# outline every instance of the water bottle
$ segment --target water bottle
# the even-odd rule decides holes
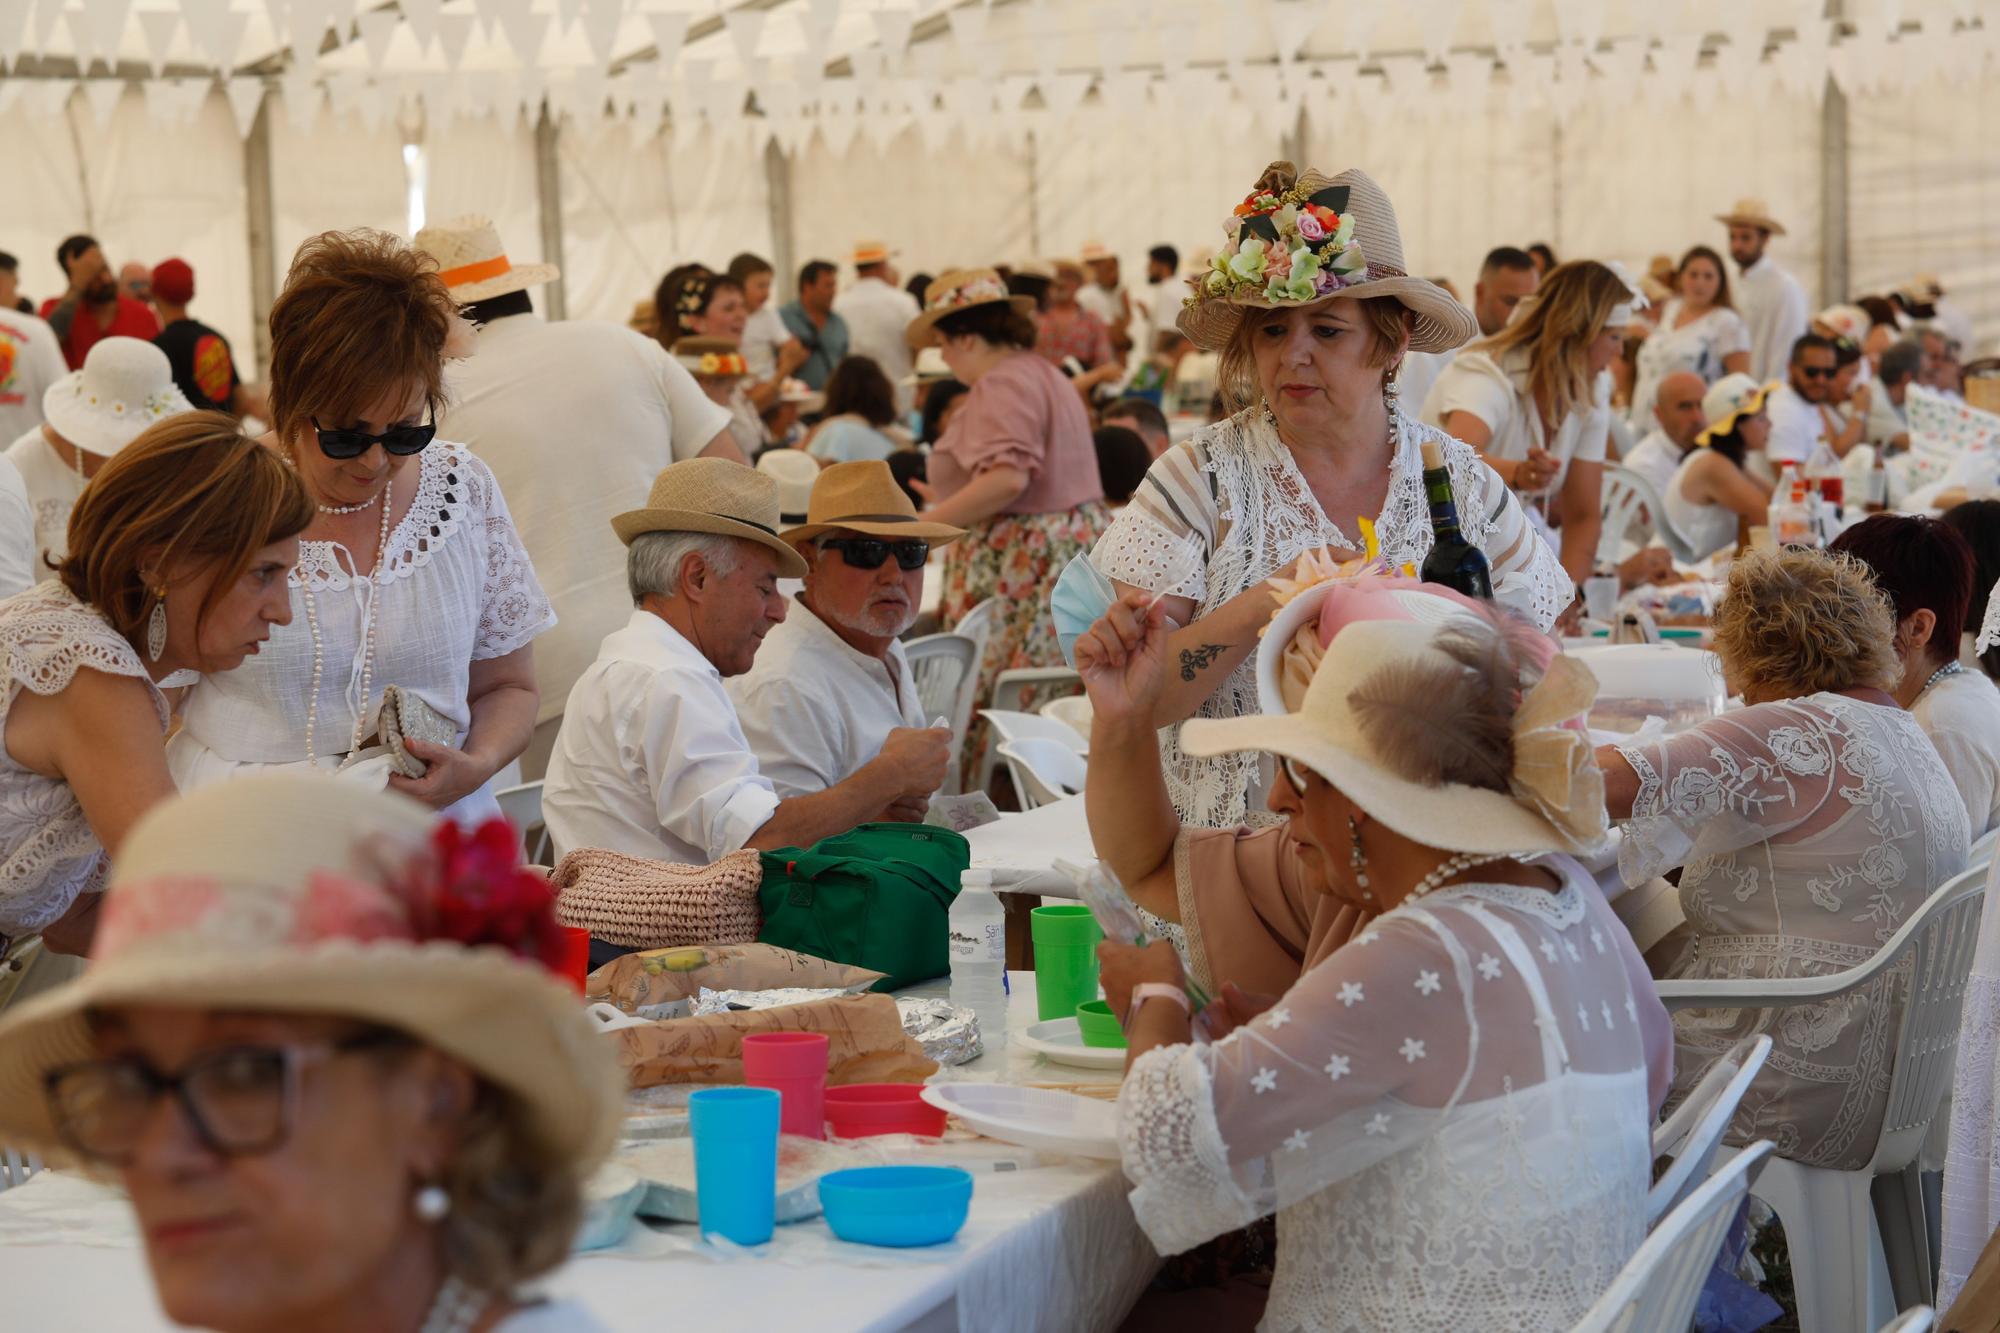
[[[1008,998],[1006,984],[1005,913],[998,895],[986,888],[962,887],[953,901],[948,918],[950,937],[950,1001],[953,1006],[971,1009],[976,1014],[984,1051],[997,1054],[1006,1044]]]

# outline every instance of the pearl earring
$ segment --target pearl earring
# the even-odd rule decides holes
[[[1385,405],[1393,420],[1399,406],[1399,386],[1397,380],[1400,366],[1392,367],[1383,382],[1383,397]]]
[[[157,662],[161,659],[166,645],[168,625],[165,607],[166,595],[162,590],[148,618],[147,637],[147,653],[150,661]]]
[[[1353,879],[1364,900],[1373,902],[1373,896],[1370,890],[1370,879],[1366,869],[1367,862],[1365,852],[1360,841],[1358,822],[1350,815],[1347,820],[1351,841],[1350,867]]]
[[[451,1200],[447,1191],[439,1185],[431,1184],[421,1188],[415,1193],[412,1204],[414,1215],[422,1222],[433,1225],[442,1221],[451,1211]]]

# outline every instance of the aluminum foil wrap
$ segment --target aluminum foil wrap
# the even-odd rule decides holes
[[[918,1042],[926,1056],[944,1067],[968,1062],[982,1053],[977,1017],[971,1009],[952,1006],[947,1000],[936,998],[896,998],[904,1032]],[[702,988],[689,1007],[689,1016],[696,1017],[732,1011],[757,1010],[844,996],[849,992],[837,989],[788,988],[754,991],[727,990],[719,991]]]

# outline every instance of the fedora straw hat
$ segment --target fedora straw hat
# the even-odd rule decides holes
[[[150,342],[123,336],[102,337],[88,352],[83,367],[50,384],[43,397],[43,416],[63,439],[89,453],[105,457],[116,455],[148,427],[168,417],[195,410],[175,384],[170,364],[164,352]]]
[[[1787,234],[1785,227],[1771,216],[1768,206],[1764,200],[1752,197],[1745,197],[1738,200],[1729,212],[1715,215],[1717,220],[1731,226],[1742,226],[1760,229],[1772,235],[1783,236]]]
[[[1457,615],[1438,620],[1356,619],[1335,632],[1296,713],[1191,720],[1181,728],[1182,749],[1198,757],[1253,750],[1286,757],[1310,767],[1376,820],[1414,842],[1445,850],[1493,855],[1591,849],[1600,845],[1608,828],[1601,773],[1596,767],[1587,731],[1569,724],[1586,713],[1597,689],[1593,675],[1574,659],[1557,655],[1519,704],[1512,722],[1512,766],[1508,792],[1464,783],[1426,781],[1406,769],[1403,747],[1382,744],[1384,727],[1370,725],[1362,705],[1378,687],[1467,669],[1438,645],[1444,634],[1499,634],[1498,625]]]
[[[781,523],[796,526],[805,521],[813,488],[822,471],[819,461],[804,450],[793,448],[772,448],[764,451],[757,460],[756,469],[774,480],[778,489]]]
[[[1738,372],[1726,375],[1709,388],[1702,399],[1703,416],[1708,425],[1696,438],[1696,447],[1706,447],[1715,438],[1729,435],[1736,427],[1739,420],[1762,409],[1769,394],[1780,386],[1777,381],[1762,385],[1750,375]]]
[[[540,882],[517,880],[519,838],[507,828],[497,857],[483,835],[468,839],[411,799],[316,773],[264,773],[194,791],[158,805],[130,831],[114,863],[89,966],[80,977],[18,1006],[0,1020],[0,1140],[39,1147],[59,1143],[41,1081],[48,1070],[92,1056],[92,1012],[146,1005],[341,1017],[391,1027],[462,1062],[527,1105],[535,1132],[561,1157],[582,1167],[609,1148],[621,1120],[623,1082],[613,1050],[585,1017],[578,995],[535,956],[555,929],[551,898],[532,911],[517,897]],[[446,935],[439,908],[449,901],[454,935]],[[459,943],[468,924],[477,943]]]
[[[807,563],[778,536],[781,514],[777,483],[769,476],[743,464],[721,458],[697,458],[670,465],[656,477],[646,507],[617,515],[611,523],[620,540],[629,546],[636,537],[651,532],[706,533],[740,538],[766,547],[778,555],[780,577],[803,577]]]
[[[1409,351],[1438,352],[1460,347],[1477,333],[1477,324],[1471,312],[1434,283],[1408,274],[1394,208],[1385,193],[1367,173],[1352,168],[1330,178],[1310,169],[1301,175],[1289,161],[1272,162],[1234,213],[1232,239],[1211,259],[1207,271],[1188,280],[1193,292],[1178,315],[1178,327],[1199,349],[1220,351],[1234,334],[1246,308],[1279,308],[1311,304],[1335,296],[1394,297],[1415,315]]]
[[[485,216],[469,215],[417,231],[414,247],[432,256],[439,265],[439,276],[456,302],[466,304],[556,281],[561,276],[558,267],[548,263],[513,265],[506,253],[495,225]]]
[[[677,362],[691,373],[700,376],[722,378],[739,378],[748,374],[747,362],[735,341],[727,338],[697,336],[680,338],[673,343],[672,354]]]
[[[884,242],[878,240],[856,241],[850,261],[856,268],[888,262],[894,253]]]
[[[784,540],[796,546],[835,529],[888,538],[923,540],[935,545],[946,545],[966,535],[963,529],[920,520],[912,503],[897,483],[887,463],[881,460],[867,460],[833,464],[822,471],[812,489],[805,523],[784,533]]]
[[[1035,301],[1027,296],[1011,296],[996,270],[985,268],[949,270],[931,282],[926,289],[923,311],[906,327],[906,343],[913,348],[921,348],[930,341],[933,327],[941,317],[965,310],[1004,302],[1011,303],[1019,314],[1033,316]]]

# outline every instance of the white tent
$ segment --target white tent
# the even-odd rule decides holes
[[[1059,254],[1098,239],[1134,263],[1162,240],[1196,253],[1216,244],[1224,215],[1270,157],[1374,172],[1396,202],[1412,267],[1467,284],[1487,247],[1545,239],[1560,255],[1645,260],[1722,238],[1711,216],[1745,194],[1764,198],[1789,229],[1772,254],[1824,299],[1890,289],[1931,270],[1977,322],[1982,347],[2000,336],[2000,158],[1987,143],[2000,12],[1983,0],[1375,0],[1344,6],[1290,0],[351,0],[0,0],[0,142],[10,143],[0,246],[22,258],[24,290],[43,297],[60,289],[54,246],[75,230],[99,235],[114,262],[184,256],[198,271],[197,311],[253,355],[262,315],[299,240],[324,228],[370,225],[407,233],[414,215],[490,214],[520,259],[556,258],[566,277],[542,302],[573,316],[623,319],[672,263],[759,251],[787,274],[808,257],[842,258],[856,238],[889,238],[905,271]]]

